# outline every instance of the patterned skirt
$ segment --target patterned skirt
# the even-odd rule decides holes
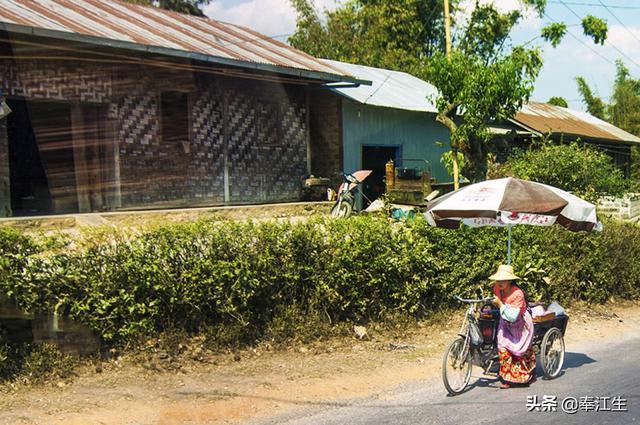
[[[536,362],[535,352],[532,345],[521,357],[517,357],[504,348],[499,348],[499,357],[500,365],[499,376],[505,381],[511,383],[527,383],[531,381],[535,373]]]

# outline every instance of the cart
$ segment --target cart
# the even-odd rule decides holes
[[[448,346],[443,357],[442,376],[445,387],[450,395],[458,395],[466,390],[470,380],[472,365],[481,366],[485,375],[496,376],[495,366],[499,367],[497,340],[497,335],[500,316],[499,312],[491,303],[493,297],[481,299],[466,299],[455,297],[458,301],[469,304],[461,329],[458,335]],[[565,351],[564,336],[569,318],[566,314],[555,316],[556,313],[534,318],[534,334],[532,342],[545,379],[555,379],[561,372],[564,361]]]

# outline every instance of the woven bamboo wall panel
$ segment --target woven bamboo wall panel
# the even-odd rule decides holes
[[[284,96],[281,89],[272,97],[265,96],[271,87],[251,91],[247,90],[227,92],[228,105],[227,114],[229,149],[231,196],[231,202],[268,202],[300,199],[300,179],[306,172],[306,111],[301,90],[294,96]],[[263,94],[258,98],[257,93]]]
[[[190,188],[196,201],[211,201],[217,203],[224,203],[224,138],[223,115],[223,100],[219,90],[210,87],[202,87],[194,97],[192,111],[192,132],[191,159],[189,167]]]
[[[88,102],[103,103],[112,98],[112,69],[108,67],[101,67],[85,64],[57,63],[42,61],[29,61],[21,60],[14,64],[9,61],[4,61],[0,68],[1,85],[9,95],[37,99]]]
[[[8,95],[37,101],[44,100],[74,103],[96,103],[104,106],[104,116],[98,118],[113,127],[111,139],[116,143],[119,159],[121,204],[123,208],[163,205],[183,206],[224,203],[224,179],[225,152],[228,166],[230,203],[266,202],[299,200],[300,179],[306,172],[306,108],[303,88],[264,82],[188,74],[180,75],[130,66],[116,67],[41,61],[34,61],[0,62],[0,85]],[[189,137],[183,144],[162,141],[160,97],[164,90],[177,90],[189,93]],[[0,180],[3,168],[8,162],[0,150]],[[7,143],[0,134],[0,143],[6,147]]]

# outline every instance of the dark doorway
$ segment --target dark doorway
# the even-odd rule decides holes
[[[368,170],[372,170],[372,174],[366,179],[363,185],[363,194],[371,201],[373,201],[385,193],[385,165],[389,160],[393,160],[397,167],[400,165],[400,146],[362,146],[362,169]],[[363,201],[363,208],[366,208],[370,203],[365,198]]]
[[[50,102],[29,102],[21,100],[9,100],[9,105],[13,112],[8,117],[8,129],[10,164],[10,186],[13,215],[32,215],[52,213],[77,212],[78,208],[75,179],[70,110],[69,104]]]

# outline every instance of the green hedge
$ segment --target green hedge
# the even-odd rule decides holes
[[[315,219],[300,224],[272,223],[196,222],[169,226],[130,237],[102,234],[81,245],[44,244],[11,230],[0,230],[0,248],[3,252],[0,273],[0,294],[4,294],[24,310],[36,313],[53,311],[55,307],[93,329],[107,345],[123,345],[170,329],[192,332],[214,332],[221,344],[246,343],[271,336],[275,329],[293,329],[320,320],[330,324],[379,320],[399,312],[419,316],[453,305],[452,296],[490,289],[487,278],[506,255],[506,232],[502,229],[463,229],[452,231],[430,228],[422,218],[410,224],[392,224],[378,217],[355,217],[347,220]],[[514,266],[525,279],[524,285],[531,299],[584,300],[601,303],[612,297],[636,298],[640,296],[640,228],[630,224],[608,222],[603,233],[575,234],[560,228],[519,227],[514,229]]]

